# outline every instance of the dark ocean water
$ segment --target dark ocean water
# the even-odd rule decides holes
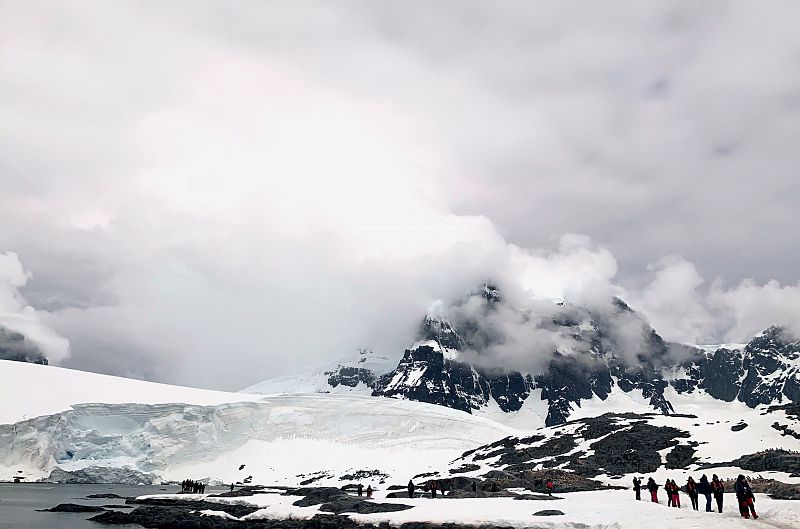
[[[144,486],[109,485],[80,485],[21,483],[0,483],[0,529],[98,529],[110,527],[87,520],[97,513],[60,513],[38,512],[36,510],[53,507],[61,503],[73,503],[87,505],[124,505],[125,499],[85,499],[86,495],[110,493],[125,497],[132,497],[147,494],[174,493],[179,491],[179,487],[166,485]],[[115,526],[129,528],[138,526]]]

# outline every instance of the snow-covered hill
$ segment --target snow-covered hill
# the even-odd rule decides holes
[[[376,382],[379,376],[393,369],[397,365],[397,360],[377,354],[370,350],[360,349],[354,354],[324,365],[298,373],[286,376],[268,379],[245,388],[241,390],[242,393],[271,395],[284,394],[300,394],[331,393],[371,395],[374,390]]]
[[[23,477],[27,480],[46,478],[55,468],[69,472],[82,471],[102,480],[106,475],[115,480],[180,480],[188,477],[240,481],[298,483],[315,477],[333,483],[353,473],[374,471],[401,480],[457,457],[464,450],[519,431],[460,411],[422,403],[349,395],[263,396],[196,390],[30,364],[0,361],[0,385],[4,392],[4,423],[0,428],[0,479]]]
[[[258,400],[258,396],[236,393],[221,392],[163,384],[42,365],[0,359],[0,424],[7,424],[43,415],[49,415],[68,410],[75,404],[92,403],[134,403],[147,404],[182,403],[208,406],[225,403]]]

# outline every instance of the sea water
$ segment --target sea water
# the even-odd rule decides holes
[[[84,505],[108,506],[113,505],[121,506],[125,505],[125,498],[151,494],[176,493],[180,491],[180,486],[166,485],[140,486],[97,484],[91,485],[34,483],[0,483],[0,529],[99,529],[111,527],[87,520],[99,513],[63,513],[41,512],[37,510],[50,508],[62,503],[72,503]],[[85,499],[91,494],[116,494],[123,499]],[[140,527],[138,526],[114,526],[118,527]],[[225,490],[221,488],[214,492]],[[118,509],[128,511],[132,509]]]

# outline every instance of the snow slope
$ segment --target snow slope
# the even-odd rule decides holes
[[[156,479],[215,478],[227,482],[252,477],[254,482],[297,483],[307,478],[299,475],[318,472],[326,482],[339,482],[341,477],[358,470],[377,470],[402,479],[454,458],[466,449],[510,435],[520,434],[517,430],[456,410],[423,403],[349,395],[301,395],[268,397],[204,391],[123,379],[44,366],[4,362],[0,364],[0,382],[5,390],[3,414],[6,422],[29,417],[16,423],[0,425],[0,480],[22,475],[29,480],[47,477],[54,468],[72,471],[95,467],[125,468],[150,474]],[[27,399],[23,388],[48,387],[49,391],[37,391],[34,399]]]
[[[379,376],[395,367],[397,360],[381,355],[369,350],[360,350],[355,353],[336,361],[311,369],[290,375],[267,379],[242,389],[241,393],[270,395],[287,394],[304,394],[327,393],[366,395],[372,395],[373,387],[363,381],[353,386],[342,383],[332,386],[330,377],[339,378],[343,370],[356,369],[368,372],[371,378]]]
[[[207,390],[163,384],[42,365],[4,360],[0,360],[0,424],[7,424],[43,415],[53,414],[68,410],[75,404],[99,402],[106,403],[136,403],[147,404],[180,403],[203,405],[215,405],[226,403],[258,400],[260,396]]]

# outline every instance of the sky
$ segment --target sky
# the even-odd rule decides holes
[[[0,325],[25,334],[61,366],[217,389],[235,389],[368,347],[397,356],[412,342],[419,320],[436,300],[455,300],[484,280],[500,281],[518,297],[584,300],[617,294],[643,314],[666,339],[689,343],[741,342],[773,323],[800,329],[800,222],[798,214],[800,151],[800,5],[796,2],[432,2],[80,2],[0,1]]]

